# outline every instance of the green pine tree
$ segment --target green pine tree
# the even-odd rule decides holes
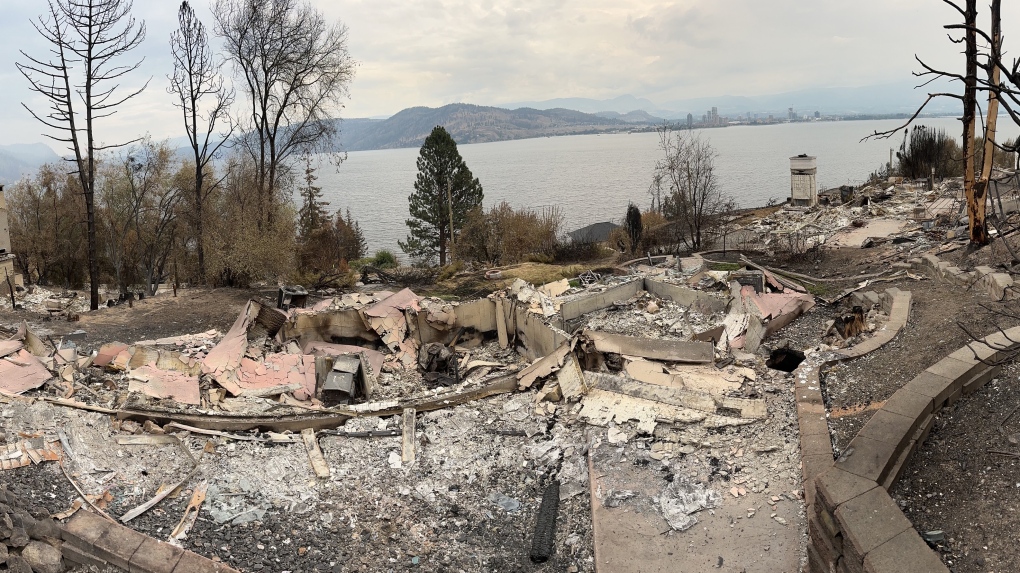
[[[322,188],[314,184],[318,178],[315,173],[316,169],[312,165],[312,159],[310,154],[306,154],[303,158],[305,165],[304,185],[299,190],[302,200],[302,205],[298,214],[298,226],[300,237],[305,238],[325,223],[329,221],[326,209],[330,202],[322,201]]]
[[[483,190],[478,179],[474,178],[458,151],[456,143],[443,126],[436,126],[423,143],[417,163],[418,172],[413,191],[409,197],[409,211],[412,218],[406,221],[409,231],[406,241],[399,241],[400,248],[412,258],[432,263],[438,257],[439,265],[446,265],[449,253],[451,261],[458,234],[472,209],[481,205],[483,198]]]

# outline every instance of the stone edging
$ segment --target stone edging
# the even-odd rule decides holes
[[[197,554],[157,540],[117,523],[109,521],[91,512],[79,510],[62,529],[61,535],[63,542],[61,551],[66,561],[86,565],[94,565],[101,568],[111,566],[133,573],[238,573],[234,569],[201,556]]]
[[[837,460],[833,462],[823,404],[808,402],[801,419],[805,482],[809,526],[808,571],[820,573],[835,571],[879,573],[918,573],[949,572],[938,556],[920,537],[887,492],[898,480],[909,456],[925,441],[939,410],[978,389],[999,373],[1000,367],[992,364],[1020,345],[1020,326],[968,344],[933,365],[902,387],[874,414]],[[801,384],[817,386],[819,365],[810,367],[798,380],[798,408],[800,413]],[[829,467],[823,469],[825,455],[829,458]],[[805,420],[811,434],[804,436]]]
[[[969,287],[976,285],[984,289],[989,297],[997,301],[1020,299],[1020,291],[1013,288],[1014,281],[1008,273],[998,272],[988,266],[977,266],[973,271],[965,272],[946,261],[942,261],[936,256],[932,254],[927,254],[922,257],[909,260],[908,262],[914,269],[928,269],[937,276],[957,285]]]
[[[907,325],[912,299],[911,292],[889,287],[882,295],[882,306],[889,316],[889,320],[868,339],[849,349],[827,353],[824,357],[810,358],[795,370],[795,387],[801,448],[803,481],[806,503],[810,506],[814,499],[813,478],[832,466],[833,460],[831,441],[823,398],[820,387],[820,377],[821,369],[841,361],[859,358],[890,342]]]

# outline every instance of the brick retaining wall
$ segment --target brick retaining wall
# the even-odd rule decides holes
[[[1020,326],[968,344],[930,367],[902,387],[874,414],[837,460],[833,461],[819,378],[821,367],[864,353],[835,353],[804,364],[797,371],[797,397],[802,449],[805,496],[808,506],[808,571],[812,573],[920,573],[949,572],[937,555],[921,538],[887,492],[898,480],[908,458],[925,441],[939,411],[982,386],[999,373],[1000,367],[993,365],[1020,344]],[[891,338],[906,323],[906,312],[897,310],[896,293],[891,293],[893,306],[889,318],[903,321],[887,339]],[[967,280],[984,280],[975,274]]]

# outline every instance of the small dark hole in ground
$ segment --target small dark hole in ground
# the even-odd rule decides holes
[[[786,372],[791,372],[795,370],[805,358],[805,354],[798,350],[786,348],[780,348],[772,351],[769,358],[766,362],[766,367]]]

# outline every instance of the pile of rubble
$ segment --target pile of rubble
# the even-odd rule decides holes
[[[510,525],[538,512],[556,516],[555,497],[567,518],[548,522],[558,533],[532,556],[539,561],[553,543],[575,569],[591,570],[591,494],[606,508],[651,502],[655,514],[677,532],[692,526],[695,512],[748,495],[768,495],[798,505],[797,445],[783,438],[793,420],[787,374],[766,368],[761,351],[767,338],[813,307],[813,297],[782,277],[754,268],[724,273],[673,261],[668,269],[650,265],[634,276],[605,278],[578,288],[563,280],[536,287],[520,281],[486,298],[463,303],[421,298],[409,290],[351,293],[284,310],[250,300],[226,334],[212,331],[155,340],[105,344],[96,352],[81,356],[73,340],[41,341],[24,324],[16,337],[0,344],[0,391],[19,395],[49,383],[55,404],[99,411],[117,417],[117,444],[182,448],[188,455],[176,457],[169,486],[191,484],[194,503],[218,526],[244,527],[275,519],[274,514],[331,515],[331,522],[377,522],[356,508],[382,505],[411,524],[421,539],[459,539],[463,519],[482,519]],[[97,496],[110,489],[118,461],[95,446],[103,441],[91,423],[77,427],[66,445],[51,441],[33,449],[55,458],[69,446],[77,450],[81,488]],[[677,477],[644,493],[624,485],[622,459],[643,459],[641,467]],[[137,487],[117,495],[119,512],[145,512],[165,499]],[[327,493],[353,479],[364,487],[343,507],[332,507]],[[308,471],[321,481],[280,492],[271,484]],[[443,519],[407,509],[411,506],[458,506],[454,519]],[[197,543],[208,534],[201,522],[191,536]],[[600,472],[598,484],[590,476],[590,463]],[[202,463],[202,455],[214,456],[215,464]]]
[[[17,573],[62,573],[65,569],[60,549],[61,541],[60,529],[44,508],[27,504],[17,495],[0,485],[0,564],[6,563],[5,570]]]

